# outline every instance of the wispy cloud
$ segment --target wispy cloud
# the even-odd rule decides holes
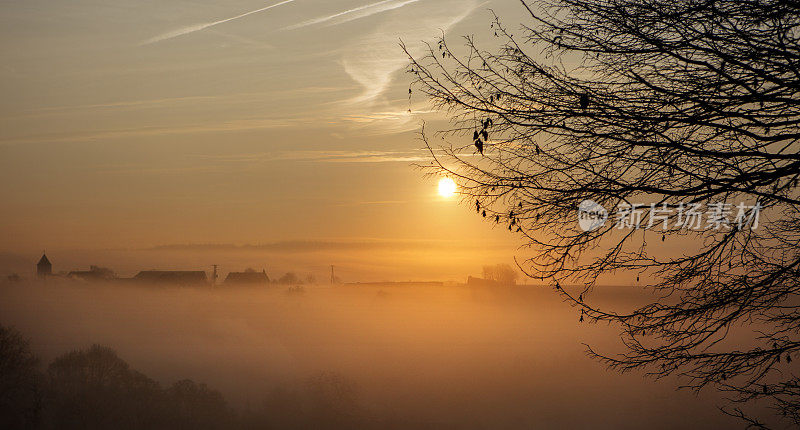
[[[407,200],[381,200],[377,201],[361,201],[351,202],[336,204],[334,206],[342,207],[363,206],[393,205],[397,205],[406,204],[410,202]]]
[[[224,104],[228,105],[244,101],[288,100],[297,97],[306,97],[310,95],[319,95],[353,91],[358,88],[354,86],[316,86],[310,85],[301,87],[269,91],[254,91],[219,94],[187,96],[165,97],[146,99],[121,100],[113,102],[84,104],[72,104],[42,107],[30,110],[21,110],[17,114],[4,116],[3,119],[9,119],[50,115],[71,114],[77,111],[99,111],[115,109],[150,109],[160,107],[174,108],[178,106],[196,105],[200,103],[212,102],[218,106]]]
[[[372,250],[384,248],[401,250],[406,249],[418,249],[443,248],[452,249],[457,246],[469,249],[505,249],[509,246],[503,242],[492,242],[455,239],[394,239],[372,238],[349,238],[347,239],[308,240],[291,240],[270,242],[255,244],[238,244],[226,243],[206,244],[198,243],[162,245],[143,249],[148,251],[229,250],[255,251],[298,252],[311,252],[351,250]],[[375,203],[396,203],[394,202],[353,202],[366,204]]]
[[[277,7],[289,3],[296,1],[294,0],[285,0],[278,3],[248,12],[232,17],[212,22],[204,23],[200,23],[185,27],[162,34],[149,39],[141,43],[141,45],[146,45],[166,40],[185,35],[204,30],[211,27],[225,23]]]
[[[411,162],[422,161],[426,159],[425,154],[409,151],[356,151],[312,151],[287,153],[284,157],[300,160],[335,163],[374,163],[397,162]]]
[[[363,106],[365,102],[373,102],[387,90],[392,82],[394,74],[408,65],[408,59],[398,47],[398,40],[403,39],[413,43],[422,40],[428,39],[435,34],[435,29],[447,30],[462,21],[480,5],[474,0],[440,1],[423,9],[413,8],[404,11],[397,19],[383,23],[374,33],[365,35],[356,42],[344,48],[341,63],[346,73],[363,88],[362,93],[347,101],[352,105]],[[411,44],[412,53],[417,51]]]
[[[196,123],[172,126],[144,126],[136,128],[126,128],[64,133],[46,133],[18,137],[4,138],[0,137],[0,146],[7,145],[53,143],[86,142],[149,136],[192,135],[190,134],[237,132],[245,130],[273,129],[313,124],[310,120],[290,118],[252,118],[248,119],[237,119],[212,123]]]
[[[227,155],[197,155],[196,158],[220,162],[241,163],[249,163],[269,161],[298,161],[332,163],[373,163],[396,162],[414,162],[428,160],[427,154],[417,151],[384,151],[348,150],[294,150],[290,151],[278,151],[258,153]]]
[[[227,154],[195,154],[189,156],[190,165],[153,166],[148,163],[136,163],[108,164],[95,170],[96,173],[108,175],[179,175],[190,173],[239,172],[244,168],[261,165],[270,162],[335,163],[384,163],[401,162],[408,163],[425,161],[429,158],[422,150],[410,151],[316,150],[292,150],[290,151],[276,151],[253,153]],[[347,203],[341,205],[363,205],[398,204],[404,201],[386,200],[379,201],[359,201]]]
[[[296,24],[285,27],[281,30],[292,30],[328,22],[335,24],[339,24],[374,15],[383,12],[399,8],[408,4],[417,2],[421,0],[383,0],[378,2],[361,6],[326,16],[312,19]]]

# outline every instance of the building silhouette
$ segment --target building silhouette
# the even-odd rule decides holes
[[[265,271],[258,272],[253,270],[248,270],[244,272],[229,272],[225,280],[225,285],[260,284],[264,284],[270,281]]]
[[[44,278],[52,275],[52,265],[44,252],[42,256],[37,264],[37,277]]]
[[[152,270],[148,271],[140,271],[133,279],[133,281],[159,285],[184,286],[208,286],[210,283],[204,271],[169,271]]]

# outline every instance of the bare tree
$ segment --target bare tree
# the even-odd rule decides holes
[[[626,351],[622,355],[589,353],[620,370],[644,369],[655,376],[680,375],[694,390],[712,386],[730,393],[733,402],[768,401],[787,422],[800,426],[800,382],[791,363],[799,348],[800,200],[798,196],[800,117],[800,50],[798,30],[800,3],[772,0],[572,0],[537,2],[537,8],[520,0],[529,23],[512,32],[496,15],[490,24],[488,48],[479,48],[474,35],[452,48],[443,37],[421,56],[409,55],[413,90],[422,94],[451,121],[435,134],[421,133],[433,157],[428,172],[456,178],[465,201],[482,216],[521,235],[530,246],[530,256],[519,264],[531,276],[549,280],[564,299],[580,309],[580,320],[618,324]],[[657,298],[633,311],[600,309],[591,301],[593,287],[603,275],[626,271],[642,278]],[[578,206],[589,199],[589,208],[607,208],[613,215],[628,216],[639,209],[643,224],[598,223],[585,230],[576,224]],[[717,208],[726,222],[687,229],[685,210],[698,207]],[[765,425],[735,403],[725,410],[758,428]],[[663,246],[680,245],[681,253],[663,251]],[[761,219],[757,227],[752,214],[760,209]]]
[[[279,278],[277,282],[283,284],[298,284],[302,282],[296,273],[292,272],[287,272]]]
[[[483,266],[483,278],[497,282],[503,285],[515,285],[520,274],[508,264],[502,263],[501,264],[489,265]]]

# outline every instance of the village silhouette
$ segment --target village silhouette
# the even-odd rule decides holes
[[[162,286],[187,287],[213,287],[218,285],[233,286],[266,286],[273,283],[294,285],[297,291],[303,288],[299,285],[306,283],[310,284],[317,283],[313,277],[303,280],[290,271],[276,280],[271,280],[265,269],[259,270],[249,268],[243,271],[229,271],[220,285],[218,281],[219,277],[219,265],[213,265],[210,277],[205,270],[142,270],[132,277],[120,277],[110,268],[90,265],[89,270],[77,270],[58,272],[53,272],[53,265],[44,251],[36,265],[36,277],[40,280],[56,279],[82,281],[88,283],[110,282]],[[516,285],[519,274],[509,264],[497,264],[483,267],[483,277],[468,276],[464,285],[474,287],[499,287]],[[447,283],[440,281],[394,281],[372,282],[343,282],[335,273],[335,267],[331,264],[329,283],[333,285],[366,286],[401,286],[424,287],[441,287]],[[8,281],[15,282],[23,280],[18,274],[8,276]]]

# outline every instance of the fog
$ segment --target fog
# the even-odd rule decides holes
[[[187,377],[218,389],[237,411],[274,399],[276,390],[295,388],[322,372],[334,372],[354,384],[360,412],[375,419],[451,426],[457,428],[637,428],[716,427],[733,423],[716,409],[714,398],[676,390],[674,381],[656,382],[639,374],[616,374],[584,355],[583,341],[610,353],[617,343],[613,329],[578,323],[578,314],[544,287],[518,287],[511,289],[476,289],[463,286],[418,288],[414,287],[305,286],[304,291],[291,293],[283,286],[232,289],[143,287],[120,284],[88,284],[55,280],[4,284],[0,292],[0,324],[14,327],[26,336],[45,365],[61,353],[98,344],[111,347],[133,368],[166,385]],[[625,301],[628,295],[624,287],[607,287],[609,300]]]

